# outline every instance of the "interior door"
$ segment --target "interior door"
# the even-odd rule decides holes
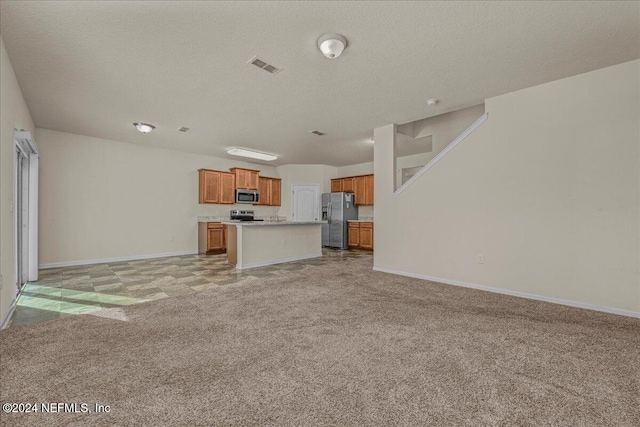
[[[319,210],[320,192],[319,185],[315,184],[293,184],[292,205],[292,220],[297,222],[306,221],[315,221],[319,220]]]

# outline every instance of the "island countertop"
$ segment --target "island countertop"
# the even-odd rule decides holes
[[[230,221],[222,221],[222,224],[228,225],[239,226],[284,226],[307,225],[318,225],[328,223],[325,221],[301,221],[297,222],[293,221]]]

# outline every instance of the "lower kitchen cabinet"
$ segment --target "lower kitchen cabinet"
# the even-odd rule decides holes
[[[348,222],[348,244],[350,248],[373,250],[373,222]]]
[[[198,241],[199,253],[206,254],[222,253],[226,252],[226,240],[227,242],[226,233],[226,225],[219,223],[199,223]]]
[[[348,227],[348,246],[356,248],[360,246],[360,230],[359,223],[355,223],[351,222]]]

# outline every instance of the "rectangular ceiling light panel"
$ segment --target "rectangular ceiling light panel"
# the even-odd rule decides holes
[[[235,147],[227,150],[227,154],[238,156],[251,158],[261,160],[268,161],[272,161],[278,158],[276,155],[272,154],[255,151],[242,148]]]

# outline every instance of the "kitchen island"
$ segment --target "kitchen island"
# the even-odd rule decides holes
[[[223,224],[227,226],[227,254],[229,262],[238,269],[245,269],[318,257],[322,257],[321,240],[321,226],[325,221],[294,222],[288,221],[248,221],[244,222],[224,221]]]

